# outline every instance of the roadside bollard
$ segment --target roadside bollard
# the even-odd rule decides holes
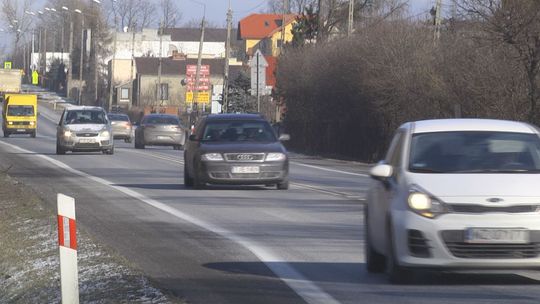
[[[62,302],[64,304],[79,304],[78,274],[77,257],[76,223],[75,216],[75,199],[59,193],[57,197],[58,219],[58,235],[60,259],[61,290]]]

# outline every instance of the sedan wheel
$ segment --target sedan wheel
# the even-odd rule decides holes
[[[62,155],[66,154],[66,150],[57,143],[56,148],[56,154],[58,155]]]
[[[277,184],[277,189],[280,190],[288,190],[289,188],[289,181],[285,181]]]
[[[193,187],[194,183],[194,181],[192,177],[189,174],[186,163],[184,161],[184,183],[185,187]]]

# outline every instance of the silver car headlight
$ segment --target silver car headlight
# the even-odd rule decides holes
[[[73,136],[73,132],[69,131],[71,130],[67,130],[65,131],[64,132],[64,137],[67,137],[68,138]]]
[[[267,161],[282,161],[286,159],[286,155],[283,153],[268,153],[265,159]]]
[[[106,138],[110,137],[110,132],[107,130],[103,131],[100,133],[101,138],[102,137],[105,137]]]
[[[407,199],[409,208],[414,212],[418,214],[427,218],[434,218],[440,215],[450,212],[450,210],[447,205],[443,202],[419,187],[414,184],[411,188]]]
[[[201,159],[204,161],[222,161],[224,160],[222,155],[219,153],[206,153],[201,156]]]

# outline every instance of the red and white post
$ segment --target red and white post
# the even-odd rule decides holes
[[[58,216],[58,233],[60,260],[61,287],[62,303],[65,304],[79,304],[79,299],[78,277],[77,254],[76,222],[75,215],[75,199],[62,194],[58,194],[57,198]]]

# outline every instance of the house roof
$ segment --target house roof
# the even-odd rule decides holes
[[[162,75],[186,75],[186,65],[197,65],[197,59],[175,60],[171,58],[162,58]],[[153,57],[139,57],[135,58],[135,62],[138,74],[145,75],[158,75],[159,58]],[[202,59],[202,65],[210,65],[210,75],[223,75],[224,71],[225,59]],[[238,73],[240,67],[234,66],[230,66],[229,69],[230,77]]]
[[[200,40],[201,30],[198,28],[168,28],[163,30],[165,35],[171,35],[171,41],[180,41],[199,42]],[[225,42],[227,35],[227,29],[215,28],[206,28],[205,33],[204,42]],[[233,35],[234,33],[230,34]]]
[[[240,20],[238,28],[238,35],[239,39],[262,39],[268,37],[278,29],[280,30],[283,19],[283,15],[279,14],[252,14]],[[290,23],[295,20],[296,16],[297,15],[289,14],[285,16],[285,23],[286,25]]]

